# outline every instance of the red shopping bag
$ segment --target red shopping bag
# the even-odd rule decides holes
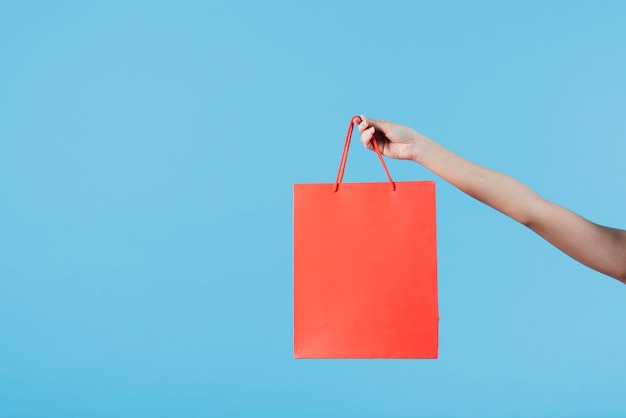
[[[294,358],[438,358],[438,320],[435,202],[435,185],[433,181],[393,182],[375,140],[373,144],[389,180],[382,183],[342,183],[355,117],[350,123],[338,174],[334,184],[294,184]]]

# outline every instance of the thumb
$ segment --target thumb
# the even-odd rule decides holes
[[[374,138],[374,134],[375,128],[372,126],[362,130],[360,126],[359,127],[361,134],[360,141],[366,148],[372,150],[374,149],[372,144],[371,143],[372,139]]]

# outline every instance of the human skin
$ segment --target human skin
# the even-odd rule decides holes
[[[559,249],[584,265],[616,279],[626,284],[626,231],[596,224],[561,206],[544,199],[527,186],[509,176],[476,164],[463,158],[409,127],[384,120],[373,120],[362,116],[357,121],[363,145],[373,151],[372,139],[374,135],[382,153],[391,158],[411,160],[420,164],[470,196],[490,206],[526,226]]]

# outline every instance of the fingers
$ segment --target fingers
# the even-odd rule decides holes
[[[363,115],[359,118],[362,119],[358,125],[359,132],[361,133],[360,141],[367,149],[373,150],[373,146],[371,142],[375,132],[375,126],[372,125],[370,120]]]
[[[361,143],[367,148],[371,150],[373,150],[373,146],[371,142],[375,132],[375,128],[372,126],[362,131],[360,139]]]
[[[369,124],[369,120],[364,116],[366,115],[361,115],[359,119],[360,119],[358,126],[359,132],[361,133],[370,126]]]

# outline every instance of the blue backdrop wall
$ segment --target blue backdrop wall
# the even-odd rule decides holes
[[[402,417],[425,416],[623,416],[626,406],[626,287],[579,265],[521,226],[463,194],[414,163],[388,161],[396,180],[437,179],[440,312],[440,359],[435,361],[297,361],[292,358],[292,183],[333,181],[350,116],[362,113],[407,124],[467,158],[518,178],[544,196],[602,224],[625,228],[626,81],[626,4],[622,2],[415,2],[162,1],[126,2],[3,2],[0,9],[0,417],[272,416]],[[385,181],[375,155],[354,142],[346,174],[346,181]]]

